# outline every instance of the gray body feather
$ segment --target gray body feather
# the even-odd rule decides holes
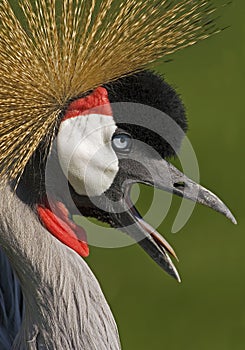
[[[14,195],[8,187],[0,190],[0,245],[8,258],[13,269],[18,277],[23,295],[24,311],[20,329],[12,345],[12,349],[54,349],[115,350],[121,348],[116,324],[98,283],[85,261],[74,252],[59,242],[41,225],[34,212]],[[1,272],[1,285],[2,292],[7,289],[11,292],[9,302],[14,304],[4,305],[6,298],[1,296],[1,308],[6,316],[11,315],[10,321],[14,325],[13,333],[15,333],[19,327],[22,310],[21,303],[21,294],[19,290],[18,283],[6,259],[2,256],[3,262],[1,268],[6,267],[7,271]],[[7,334],[8,320],[1,316],[1,333],[0,340],[6,333],[8,345],[13,339],[13,334]]]
[[[23,313],[23,301],[22,294],[19,283],[6,255],[0,248],[0,350],[8,350],[10,349],[19,330],[21,325]]]

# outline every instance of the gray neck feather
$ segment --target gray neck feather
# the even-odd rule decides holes
[[[25,310],[22,325],[13,345],[13,349],[71,349],[98,350],[121,349],[117,329],[113,316],[96,279],[83,259],[74,252],[62,244],[43,228],[33,211],[16,197],[8,187],[0,190],[0,244],[11,264],[19,279],[24,298]]]

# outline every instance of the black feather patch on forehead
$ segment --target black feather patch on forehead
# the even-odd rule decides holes
[[[117,81],[105,85],[108,91],[109,99],[112,104],[113,114],[118,126],[131,133],[133,137],[147,143],[154,148],[165,158],[173,156],[180,147],[183,136],[181,130],[185,133],[187,130],[187,121],[184,106],[179,96],[173,88],[163,80],[163,77],[150,71],[142,71],[142,72],[118,79]],[[142,107],[135,108],[134,113],[127,111],[127,103],[120,106],[117,102],[127,102],[140,104],[146,106],[145,111]],[[171,126],[164,114],[165,114],[178,125],[181,129]],[[138,117],[140,120],[147,119],[146,127],[137,125]],[[123,123],[124,118],[129,113],[131,113],[130,117],[132,124]],[[148,126],[155,123],[157,119],[158,123],[155,127],[159,132],[154,132]],[[169,143],[164,136],[167,133],[168,139]],[[161,117],[156,117],[161,115]]]

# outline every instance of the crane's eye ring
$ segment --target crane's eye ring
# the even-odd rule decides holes
[[[114,134],[112,138],[112,146],[115,151],[120,153],[129,153],[131,149],[132,143],[132,138],[129,134],[125,133],[116,133],[118,134]]]

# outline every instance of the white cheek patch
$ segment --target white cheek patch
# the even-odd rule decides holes
[[[81,195],[98,196],[105,192],[111,186],[119,168],[118,163],[118,159],[111,145],[111,139],[116,129],[116,126],[112,116],[96,114],[82,115],[62,121],[57,137],[57,146],[59,161],[62,169],[65,175],[76,192]]]

